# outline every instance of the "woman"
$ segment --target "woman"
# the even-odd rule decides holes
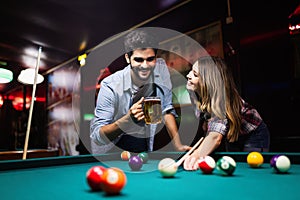
[[[189,170],[195,170],[199,167],[197,162],[199,158],[210,154],[220,146],[223,141],[227,151],[269,151],[269,130],[256,109],[251,106],[241,98],[236,88],[233,77],[225,63],[221,58],[215,57],[200,57],[195,63],[187,76],[188,80],[186,86],[190,94],[191,101],[195,108],[195,113],[197,117],[204,116],[207,125],[206,130],[206,136],[201,144],[184,162],[184,169]]]

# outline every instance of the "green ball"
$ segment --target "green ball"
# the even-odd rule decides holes
[[[146,152],[142,152],[138,154],[138,158],[139,157],[142,159],[143,163],[147,163],[149,159],[148,153]]]
[[[223,175],[232,175],[235,170],[236,166],[236,163],[233,158],[232,158],[228,156],[224,156],[222,157],[217,161],[216,166],[218,167],[216,167],[219,172]]]

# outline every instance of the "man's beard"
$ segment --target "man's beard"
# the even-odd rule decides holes
[[[131,65],[131,68],[138,79],[142,81],[146,81],[150,79],[151,75],[152,73],[153,75],[154,67],[149,68],[137,67],[132,67]],[[139,74],[140,71],[150,71],[151,73],[145,78],[141,77]]]

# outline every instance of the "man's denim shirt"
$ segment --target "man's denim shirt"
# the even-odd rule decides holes
[[[90,127],[90,135],[92,142],[92,150],[94,154],[105,153],[111,149],[118,141],[122,135],[122,134],[112,142],[106,143],[100,136],[99,131],[102,126],[112,123],[127,114],[131,104],[132,96],[131,68],[130,64],[122,70],[118,71],[104,79],[101,83],[101,87],[97,98],[97,102],[94,114],[94,118],[91,120]],[[156,89],[156,94],[161,98],[162,110],[163,114],[170,111],[176,118],[177,116],[172,103],[172,87],[169,70],[164,60],[160,58],[157,58],[154,72],[154,81],[161,89]],[[158,125],[145,125],[145,134],[147,134],[149,151],[153,151],[153,144],[157,126]]]

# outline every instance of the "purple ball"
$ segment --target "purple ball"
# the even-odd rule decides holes
[[[281,154],[273,156],[271,160],[270,159],[270,164],[274,171],[278,173],[287,173],[290,168],[290,161],[288,157],[284,155],[279,155]]]
[[[276,162],[279,156],[282,156],[280,155],[275,155],[271,158],[270,163],[270,165],[271,167],[276,169]]]
[[[143,164],[143,160],[138,156],[133,156],[132,157],[131,156],[129,160],[129,164],[130,168],[134,171],[136,171],[140,170]]]

